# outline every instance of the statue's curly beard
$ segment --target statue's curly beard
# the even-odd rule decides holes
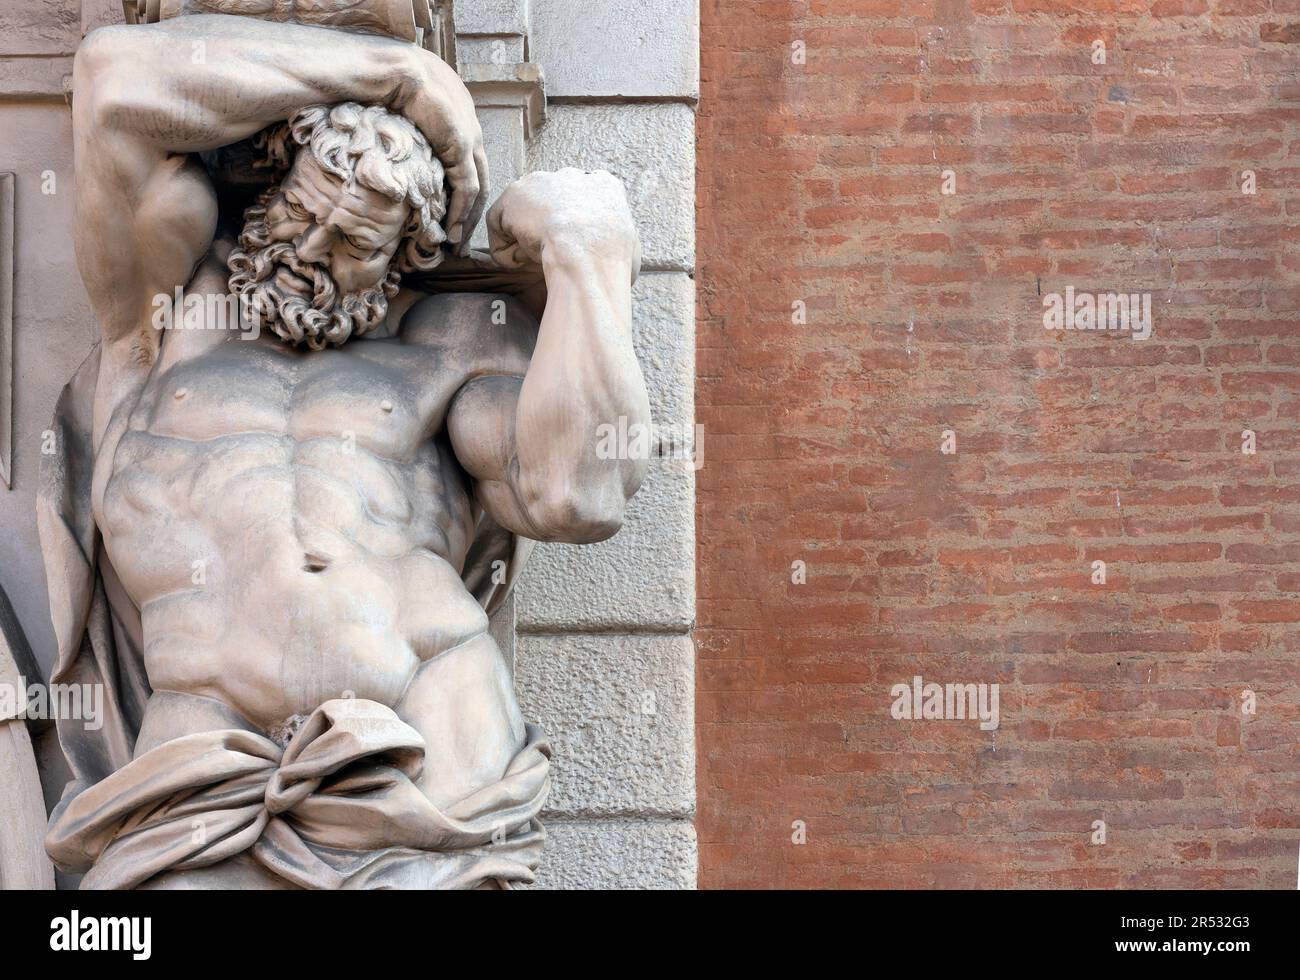
[[[401,274],[391,266],[381,283],[357,291],[340,294],[334,279],[324,267],[301,259],[292,243],[271,242],[266,219],[266,203],[274,188],[244,212],[245,223],[237,248],[232,251],[227,261],[230,291],[238,297],[245,326],[269,329],[286,342],[316,350],[344,344],[354,335],[364,335],[384,323],[389,301],[397,293]],[[299,278],[276,278],[282,268]]]

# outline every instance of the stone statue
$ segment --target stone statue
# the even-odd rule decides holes
[[[103,335],[97,351],[65,391],[56,421],[60,450],[44,472],[39,514],[59,656],[51,682],[105,684],[114,710],[96,733],[60,718],[58,735],[74,777],[51,819],[45,848],[63,871],[84,872],[83,888],[242,888],[503,887],[531,880],[540,856],[549,749],[539,730],[524,722],[487,619],[534,541],[595,542],[614,534],[644,474],[646,460],[602,458],[594,449],[601,424],[649,425],[648,397],[632,345],[630,292],[641,254],[621,183],[608,173],[532,173],[505,189],[487,216],[491,255],[467,249],[487,196],[486,160],[471,98],[453,69],[421,46],[395,38],[215,13],[96,30],[79,48],[74,77],[78,262]],[[508,281],[535,282],[531,295],[464,291],[462,283]],[[229,160],[245,160],[244,185],[222,178]]]

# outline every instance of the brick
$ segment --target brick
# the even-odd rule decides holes
[[[696,411],[724,435],[697,480],[698,646],[698,774],[701,883],[708,887],[1293,887],[1295,875],[1294,684],[1300,614],[1300,343],[1295,186],[1300,137],[1296,0],[987,0],[919,6],[888,0],[737,3],[702,3]],[[901,723],[889,717],[889,684],[919,674],[932,681],[1001,682],[1003,722],[993,738],[955,722]],[[1066,287],[1152,293],[1154,336],[1146,341],[1043,330],[1041,296]],[[1248,686],[1261,697],[1258,715],[1240,716],[1238,694]],[[789,64],[790,39],[808,41],[809,64]],[[1109,844],[1087,844],[1093,819],[1107,820]],[[795,819],[808,822],[808,844],[787,846]],[[958,433],[956,456],[937,452],[943,428]],[[1240,454],[1242,428],[1258,432],[1257,455]],[[791,324],[790,303],[805,300],[809,323]],[[807,584],[789,581],[793,559],[807,561]],[[955,171],[957,194],[939,194],[942,170]],[[1107,561],[1107,584],[1091,584],[1092,561]],[[1093,39],[1106,40],[1107,64],[1091,64]],[[1243,170],[1256,172],[1257,194],[1242,194]]]

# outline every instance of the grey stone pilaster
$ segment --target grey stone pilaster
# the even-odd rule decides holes
[[[544,819],[550,837],[538,888],[692,888],[696,879],[693,626],[695,601],[694,473],[707,448],[694,431],[694,104],[698,91],[698,9],[696,0],[650,0],[633,4],[606,0],[492,0],[478,4],[461,1],[456,10],[461,75],[478,79],[475,94],[488,140],[495,196],[520,172],[573,167],[608,170],[623,179],[642,241],[644,273],[634,289],[634,344],[648,384],[658,451],[620,533],[596,546],[538,545],[514,594],[516,684],[525,715],[542,723],[555,749],[552,793]],[[546,95],[544,122],[532,127],[498,89],[498,105],[488,106],[489,81],[521,70],[516,58],[539,69]]]

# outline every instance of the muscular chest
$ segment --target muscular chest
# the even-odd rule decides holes
[[[169,584],[184,578],[192,553],[228,555],[232,542],[257,542],[253,551],[238,560],[244,570],[265,562],[297,570],[308,553],[336,561],[396,558],[422,548],[457,562],[472,520],[464,478],[439,433],[443,426],[446,396],[436,388],[436,376],[409,361],[423,352],[393,344],[363,352],[350,349],[299,354],[267,344],[235,338],[203,350],[160,360],[132,405],[124,407],[120,435],[101,458],[107,465],[97,474],[96,515],[118,563],[130,570],[153,569]],[[159,591],[137,573],[134,594],[147,595]],[[167,545],[163,556],[151,553],[155,542]]]
[[[233,338],[186,356],[162,359],[133,409],[127,428],[160,437],[204,442],[232,435],[255,433],[287,437],[297,443],[336,439],[346,451],[354,447],[388,460],[409,460],[440,426],[445,407],[432,366],[412,363],[411,353],[393,341],[358,341],[344,349],[302,353],[291,351],[271,339],[249,341]]]

